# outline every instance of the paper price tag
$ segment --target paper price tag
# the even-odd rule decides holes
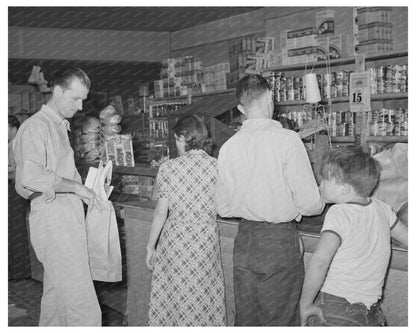
[[[367,111],[371,111],[370,86],[370,73],[367,71],[363,72],[353,73],[350,74],[350,111],[353,112]]]

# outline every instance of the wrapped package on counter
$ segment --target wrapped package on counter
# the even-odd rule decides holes
[[[90,162],[94,161],[98,159],[102,156],[103,151],[100,132],[101,132],[101,123],[99,119],[94,117],[87,117],[83,124],[82,131],[81,141],[83,144],[83,149],[84,151],[83,156],[85,161]]]
[[[102,130],[103,136],[106,136],[114,134],[118,134],[121,130],[121,126],[116,124],[114,125],[110,125],[102,126]]]
[[[123,130],[119,124],[122,120],[122,116],[118,113],[113,105],[109,105],[100,112],[101,130],[102,139],[105,141],[115,139],[117,139],[118,134]]]
[[[115,114],[107,118],[102,118],[101,120],[103,124],[108,125],[116,125],[120,123],[122,119],[122,116],[118,114]]]
[[[100,133],[101,125],[101,123],[99,119],[94,117],[87,117],[84,122],[82,127],[82,131],[84,134],[91,133]]]
[[[106,107],[100,112],[100,120],[102,121],[107,118],[111,117],[117,113],[117,110],[113,107],[115,106],[110,105]]]

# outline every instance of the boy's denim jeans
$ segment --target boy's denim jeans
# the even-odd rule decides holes
[[[378,302],[369,309],[362,303],[357,303],[351,304],[346,299],[329,294],[324,292],[320,292],[315,300],[315,304],[321,308],[326,322],[322,322],[317,316],[310,317],[308,321],[308,326],[384,326],[386,325],[384,316]]]

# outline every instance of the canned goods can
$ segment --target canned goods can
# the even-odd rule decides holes
[[[345,125],[347,124],[343,123],[341,123],[337,125],[337,135],[340,136],[345,136],[346,131],[346,127]]]
[[[390,78],[389,80],[386,80],[384,84],[384,92],[387,93],[392,93],[393,91],[393,82]]]
[[[299,88],[300,86],[301,81],[300,77],[294,77],[293,80],[293,87],[295,90]]]
[[[286,93],[287,97],[286,95],[286,100],[289,101],[294,101],[294,91],[293,86],[289,88],[287,88]]]
[[[286,80],[286,89],[290,89],[293,88],[293,78],[291,77],[287,77]]]
[[[286,88],[284,85],[279,91],[280,101],[286,101]]]
[[[382,66],[381,66],[376,69],[377,77],[379,79],[385,80],[386,76],[385,77],[386,72],[386,68]]]
[[[395,115],[396,111],[393,109],[389,109],[388,111],[387,109],[388,117],[388,122],[390,122],[394,123],[395,119]]]
[[[395,136],[401,136],[401,123],[400,121],[396,121],[394,124],[393,132]]]
[[[402,77],[402,66],[400,65],[393,65],[393,78],[401,79]]]
[[[296,87],[298,88],[294,88],[294,100],[296,100],[297,101],[302,99],[301,96],[301,92],[300,87]]]
[[[370,75],[370,93],[372,94],[376,94],[377,92],[377,75],[376,70],[375,68],[371,68],[369,69]]]
[[[382,121],[381,121],[377,123],[377,128],[378,126],[377,131],[378,131],[377,135],[382,136],[386,136],[387,124],[386,122]]]
[[[341,110],[340,112],[336,112],[336,124],[339,124],[343,122],[342,117],[342,113],[343,113]]]
[[[352,122],[352,112],[348,111],[346,111],[345,114],[345,122],[348,123]]]
[[[336,88],[335,84],[331,84],[330,89],[330,96],[333,97],[337,97],[336,92],[337,91]]]
[[[352,122],[347,122],[346,125],[346,136],[354,136],[355,134],[355,124]]]
[[[335,83],[338,84],[342,84],[344,81],[344,71],[338,71],[340,72],[336,72],[335,77]]]
[[[392,136],[394,131],[394,123],[389,121],[390,122],[386,122],[386,135],[388,136]]]
[[[385,78],[386,80],[390,80],[393,79],[393,75],[394,75],[393,71],[393,67],[392,65],[388,65],[385,70]]]
[[[385,91],[385,83],[383,79],[378,79],[377,82],[377,94],[383,94]]]
[[[374,136],[378,135],[378,126],[377,122],[371,122],[370,125],[370,131],[369,129],[370,136]]]
[[[341,83],[336,85],[335,86],[335,96],[333,97],[341,97],[343,94],[343,84]]]
[[[342,87],[342,95],[340,95],[346,97],[349,96],[349,83],[348,81],[344,83]]]
[[[408,123],[409,122],[405,121],[401,123],[400,130],[400,135],[403,136],[407,136],[408,134]]]

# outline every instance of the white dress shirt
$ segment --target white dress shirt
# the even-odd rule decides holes
[[[317,186],[306,150],[300,138],[296,132],[283,128],[279,122],[271,119],[249,119],[244,122],[240,131],[233,136],[221,147],[218,159],[218,175],[216,191],[216,203],[218,215],[225,217],[238,217],[258,221],[266,221],[276,223],[290,221],[303,215],[316,215],[322,212],[324,205]]]

